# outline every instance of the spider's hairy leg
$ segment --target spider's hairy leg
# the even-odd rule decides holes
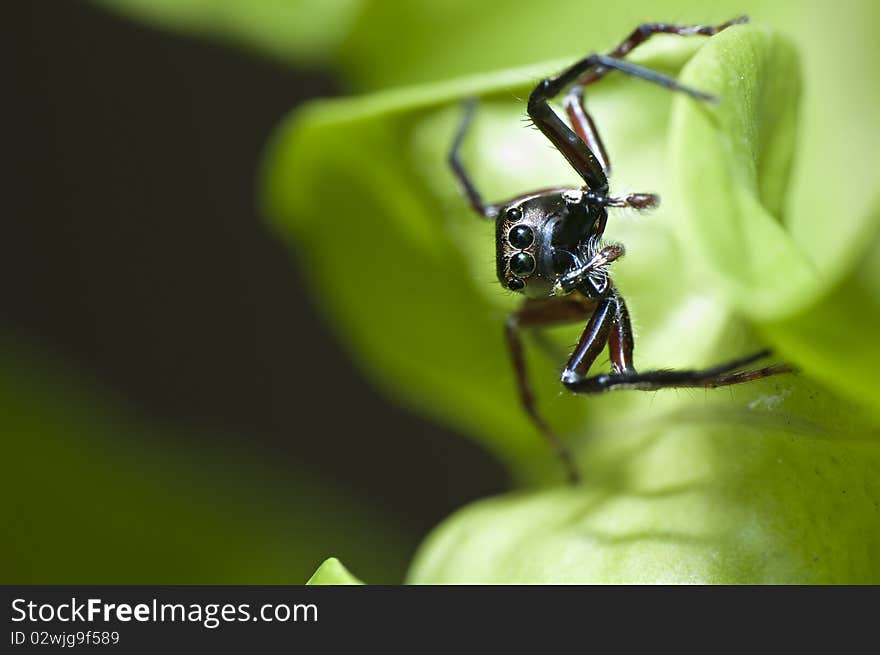
[[[684,36],[697,35],[711,36],[733,25],[747,22],[747,17],[742,16],[715,26],[685,26],[660,23],[648,23],[640,25],[620,44],[607,54],[592,54],[580,60],[557,75],[545,79],[538,83],[531,93],[528,104],[528,113],[536,125],[567,160],[592,191],[603,194],[607,191],[610,160],[594,122],[584,105],[584,87],[601,79],[614,69],[704,101],[718,101],[713,96],[680,84],[675,79],[621,59],[654,34],[664,33]],[[570,86],[570,91],[563,102],[573,128],[568,127],[549,106],[548,101]]]
[[[573,129],[597,158],[600,166],[607,178],[611,172],[611,165],[609,156],[593,119],[585,106],[583,94],[583,86],[574,86],[564,98],[563,104]]]
[[[680,25],[661,23],[647,23],[641,24],[616,47],[607,53],[607,56],[619,59],[624,57],[656,34],[669,34],[683,36],[692,36],[696,35],[713,36],[733,25],[748,23],[748,16],[739,16],[718,25]],[[582,88],[597,81],[606,75],[610,70],[598,68],[584,74],[578,81],[575,88]]]
[[[488,219],[494,219],[499,211],[497,206],[485,203],[470,176],[460,160],[460,152],[461,146],[472,122],[477,104],[476,99],[470,98],[464,102],[464,113],[460,124],[452,143],[448,156],[449,165],[463,188],[471,206],[477,213]]]
[[[580,476],[571,452],[550,427],[539,413],[526,366],[521,333],[522,329],[536,327],[548,327],[583,320],[592,312],[593,303],[583,298],[570,296],[562,298],[527,299],[521,309],[511,314],[505,325],[505,334],[516,379],[518,393],[522,407],[560,459],[570,482],[575,483],[579,480]]]
[[[624,389],[651,391],[672,388],[713,388],[743,383],[783,373],[795,372],[794,368],[787,364],[775,364],[755,369],[742,369],[773,354],[767,349],[717,366],[699,370],[656,370],[639,372],[633,367],[632,358],[634,343],[628,313],[622,297],[614,290],[599,304],[562,376],[562,382],[571,391],[578,393],[599,393],[611,390]],[[610,373],[587,377],[587,372],[607,340],[614,370]]]

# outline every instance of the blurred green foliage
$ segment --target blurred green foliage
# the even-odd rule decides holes
[[[333,65],[358,89],[400,88],[345,100],[314,103],[287,120],[274,137],[264,173],[264,201],[276,224],[302,248],[319,297],[338,332],[367,371],[399,398],[474,435],[502,457],[525,485],[542,486],[558,478],[556,464],[518,410],[500,335],[501,320],[515,302],[493,282],[491,229],[470,216],[443,161],[464,95],[479,95],[485,99],[466,156],[486,196],[500,198],[546,184],[577,183],[559,156],[520,123],[523,96],[534,81],[586,51],[608,48],[641,21],[718,22],[743,12],[774,28],[737,28],[710,40],[657,39],[634,58],[724,98],[714,110],[637,82],[610,78],[590,94],[590,102],[614,162],[616,190],[660,190],[665,206],[649,216],[614,216],[608,236],[626,243],[629,256],[614,268],[639,330],[636,356],[639,367],[706,365],[768,342],[806,373],[711,393],[614,394],[589,399],[561,396],[556,378],[561,359],[534,354],[530,362],[545,411],[573,442],[590,483],[582,489],[529,492],[481,503],[452,518],[428,541],[410,573],[410,581],[571,581],[874,582],[878,581],[877,383],[869,374],[880,362],[875,332],[880,309],[877,182],[880,135],[872,126],[880,95],[879,42],[874,38],[880,7],[866,0],[809,3],[762,1],[703,3],[667,0],[606,3],[559,0],[543,2],[337,2],[318,11],[307,2],[265,5],[227,1],[101,0],[165,24],[238,41],[297,63]],[[561,346],[577,337],[575,328],[554,333]]]
[[[3,418],[1,495],[4,499],[5,546],[1,575],[5,584],[108,584],[131,583],[170,584],[301,584],[330,551],[340,553],[366,574],[391,583],[401,578],[410,544],[398,523],[379,508],[359,504],[339,481],[321,480],[306,470],[292,470],[247,449],[248,440],[227,435],[193,435],[142,420],[118,398],[6,337],[0,352],[0,414]]]
[[[259,52],[299,64],[328,65],[329,58],[349,31],[353,20],[362,4],[361,0],[212,0],[92,0],[97,4],[163,28],[236,43]]]

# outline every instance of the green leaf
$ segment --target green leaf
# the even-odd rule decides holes
[[[407,580],[412,583],[691,583],[756,584],[879,583],[880,571],[880,431],[857,418],[858,410],[830,400],[803,380],[784,378],[761,385],[758,396],[743,388],[732,392],[738,402],[718,398],[708,407],[690,408],[648,424],[621,417],[617,430],[605,431],[590,443],[584,463],[586,482],[578,487],[509,495],[477,502],[448,519],[428,538],[416,558]]]
[[[793,210],[789,176],[798,128],[796,113],[799,81],[793,49],[767,31],[737,31],[722,39],[713,39],[683,70],[681,81],[737,101],[723,102],[713,111],[677,98],[671,134],[671,159],[676,181],[676,203],[680,240],[694,250],[692,261],[707,286],[722,289],[731,305],[758,323],[762,333],[778,351],[836,390],[878,411],[880,382],[864,372],[880,365],[880,351],[874,335],[880,314],[880,287],[877,262],[880,258],[880,205],[856,222],[850,217],[842,240],[825,216],[813,210],[814,222],[828,226],[820,244],[798,243],[789,226]],[[693,193],[701,186],[714,189],[716,193]]]
[[[337,558],[332,557],[325,560],[319,567],[308,581],[306,585],[361,585],[364,583],[353,576]]]
[[[870,219],[864,222],[864,235],[849,259],[857,263],[841,279],[825,278],[831,283],[825,292],[810,304],[785,317],[762,325],[762,331],[777,344],[778,351],[797,361],[803,368],[838,392],[859,400],[880,418],[880,377],[873,372],[880,370],[880,342],[877,338],[877,327],[880,323],[880,200]]]
[[[673,171],[674,200],[681,242],[694,253],[689,259],[699,267],[696,277],[705,279],[707,288],[719,289],[735,308],[755,318],[778,317],[803,304],[803,297],[814,298],[820,279],[807,257],[785,229],[783,215],[796,136],[800,80],[795,52],[787,42],[766,29],[730,30],[720,38],[710,39],[698,56],[692,59],[682,72],[681,82],[712,93],[722,100],[716,107],[698,104],[682,97],[676,98],[670,134],[670,164]]]

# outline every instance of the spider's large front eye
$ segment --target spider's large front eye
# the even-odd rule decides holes
[[[515,248],[524,249],[533,243],[534,239],[534,235],[530,227],[523,225],[518,225],[511,229],[507,236],[509,241]]]
[[[513,256],[510,261],[510,269],[512,273],[518,276],[525,276],[533,272],[535,268],[535,259],[529,254],[521,251]]]

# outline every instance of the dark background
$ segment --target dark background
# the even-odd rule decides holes
[[[469,500],[504,489],[506,474],[476,445],[388,404],[363,378],[327,332],[303,288],[294,256],[273,237],[254,207],[254,181],[261,150],[273,126],[289,110],[310,97],[346,93],[333,78],[315,71],[293,71],[233,49],[161,33],[106,14],[81,2],[6,4],[3,18],[11,52],[11,87],[7,84],[5,217],[0,249],[0,329],[59,358],[113,390],[148,419],[193,428],[192,434],[210,434],[212,430],[248,435],[250,447],[344,481],[363,502],[380,504],[411,529],[413,544],[440,519]]]

